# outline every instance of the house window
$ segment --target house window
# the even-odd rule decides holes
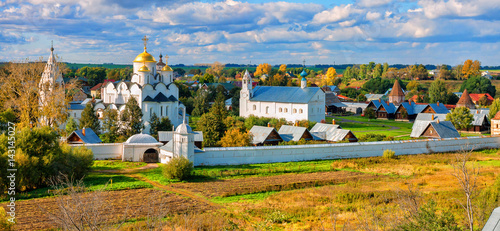
[[[163,116],[163,108],[164,107],[160,106],[160,116]]]
[[[74,118],[76,118],[76,113],[74,113]],[[497,127],[498,129],[498,124]]]
[[[253,105],[253,109],[255,112],[256,108],[256,105]]]
[[[281,113],[282,112],[282,108],[279,108],[279,112]]]
[[[168,116],[168,106],[166,106],[165,109],[165,116]]]
[[[289,112],[288,111],[287,107],[286,109],[285,107],[285,113]]]
[[[267,106],[266,109],[266,114],[269,114],[269,106]]]
[[[299,109],[299,113],[302,114],[303,113],[303,109]]]
[[[293,113],[297,113],[297,109],[293,109]]]
[[[111,103],[111,95],[109,95],[108,98],[109,103]]]

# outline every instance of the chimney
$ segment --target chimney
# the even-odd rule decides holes
[[[434,121],[434,114],[432,114],[431,120]]]
[[[408,102],[411,107],[411,102],[413,101],[409,100]]]
[[[439,124],[440,122],[438,118],[436,122]]]
[[[86,136],[85,130],[85,126],[84,128],[83,126],[82,131],[83,136]]]
[[[378,101],[381,102],[381,98],[379,98]]]
[[[479,114],[479,110],[475,111],[478,113],[476,114]]]
[[[298,126],[298,122],[296,121],[294,125],[294,126]]]
[[[267,126],[267,127],[271,127],[271,125],[268,121]]]
[[[335,119],[333,119],[332,122],[333,125],[335,125]]]
[[[437,101],[437,106],[439,106],[439,101]]]

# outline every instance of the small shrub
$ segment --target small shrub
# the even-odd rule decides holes
[[[396,157],[395,152],[393,150],[389,149],[385,150],[383,153],[383,157],[387,159],[395,159]]]
[[[13,223],[7,219],[11,216],[8,215],[3,207],[0,207],[0,230],[13,230]]]
[[[175,157],[171,159],[168,163],[164,165],[162,169],[163,175],[169,179],[173,179],[182,180],[187,179],[191,176],[193,169],[193,162],[189,161],[187,158],[180,156],[182,157]]]

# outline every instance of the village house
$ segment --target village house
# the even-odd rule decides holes
[[[74,131],[68,136],[66,140],[68,144],[91,144],[102,143],[101,139],[97,135],[91,128],[84,128]]]
[[[348,106],[344,103],[342,103],[335,93],[331,92],[325,92],[325,111],[328,113],[345,113],[345,108]]]
[[[251,134],[252,138],[252,144],[256,146],[271,145],[276,145],[283,141],[283,140],[277,131],[272,127],[257,126],[255,125],[250,129],[249,133]]]
[[[311,134],[307,129],[308,128],[298,126],[282,125],[279,130],[278,132],[280,136],[283,140],[284,141],[288,142],[289,141],[298,141],[302,139],[307,140],[313,140],[313,136]]]
[[[491,135],[500,135],[500,111],[495,114],[495,115],[491,120]]]
[[[410,137],[415,138],[423,137],[432,138],[457,138],[461,136],[456,129],[450,121],[442,121],[439,119],[434,120],[428,121],[421,120],[414,123]]]
[[[488,93],[483,93],[475,94],[471,93],[469,95],[472,101],[475,105],[480,105],[480,103],[479,103],[481,98],[484,97],[486,98],[486,104],[483,106],[487,106],[491,105],[494,100],[494,98]]]
[[[313,126],[310,131],[313,136],[315,140],[318,140],[330,142],[342,142],[340,141],[356,142],[358,141],[357,137],[349,130],[343,129],[338,125],[334,124],[335,123],[333,120],[332,124],[318,123]]]
[[[395,114],[395,119],[397,120],[410,121],[414,121],[418,114],[424,110],[427,105],[423,104],[416,104],[410,100],[407,102],[402,102],[397,108]]]
[[[456,107],[466,107],[470,109],[476,109],[475,104],[472,100],[467,90],[468,89],[465,89],[456,105]]]

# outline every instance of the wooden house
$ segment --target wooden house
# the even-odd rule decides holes
[[[249,132],[252,136],[252,142],[255,146],[270,145],[276,145],[283,141],[283,140],[277,131],[272,127],[257,126],[253,126]]]

